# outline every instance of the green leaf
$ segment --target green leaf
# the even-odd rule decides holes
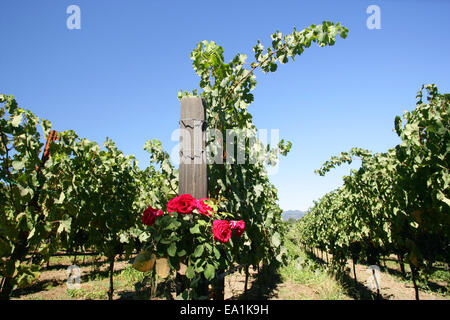
[[[11,260],[7,260],[5,264],[5,270],[4,268],[5,276],[9,277],[13,277],[17,274],[19,266],[20,266],[20,261],[16,260],[16,261]]]
[[[65,199],[65,195],[64,192],[61,192],[58,200],[55,201],[55,204],[61,204],[63,203]]]
[[[64,231],[69,232],[70,232],[72,219],[73,218],[69,218],[66,220],[61,221],[61,222],[57,230],[57,232],[58,234]]]
[[[165,239],[163,239],[159,242],[162,244],[169,244],[173,242],[169,239],[164,238]]]
[[[447,198],[444,193],[440,190],[438,190],[437,195],[437,199],[444,202],[449,206],[450,206],[450,199]]]
[[[197,225],[194,225],[194,226],[190,228],[190,233],[193,234],[199,234],[200,232],[199,225],[195,224]]]
[[[121,233],[119,237],[119,242],[122,243],[128,243],[129,241],[129,235],[125,233]]]
[[[36,231],[36,228],[33,228],[29,234],[27,238],[27,240],[31,239],[34,235]]]
[[[221,258],[220,257],[221,255],[219,250],[215,247],[214,248],[214,254],[217,260]]]
[[[168,248],[167,250],[167,254],[168,252],[169,256],[174,257],[176,253],[176,249],[177,249],[176,245],[173,241]]]
[[[193,279],[195,275],[195,271],[193,267],[191,266],[189,266],[186,271],[186,277],[189,279]]]
[[[21,265],[19,269],[19,274],[16,280],[16,283],[19,288],[24,288],[29,286],[38,278],[40,273],[39,270],[39,266],[37,265],[33,265],[29,266],[25,265]]]
[[[275,232],[272,236],[272,243],[275,247],[279,247],[281,243],[280,234],[277,232]]]
[[[18,171],[22,170],[25,166],[25,165],[24,161],[20,161],[17,160],[13,161],[12,160],[12,165],[15,170]]]
[[[214,279],[215,275],[215,269],[213,265],[209,264],[208,263],[204,271],[205,278],[208,280],[210,280]]]
[[[23,117],[22,114],[18,114],[18,115],[13,116],[11,120],[11,123],[13,127],[17,127],[19,126],[21,122]]]
[[[204,246],[202,245],[198,245],[195,250],[193,255],[195,256],[193,257],[199,257],[203,254],[204,250]]]

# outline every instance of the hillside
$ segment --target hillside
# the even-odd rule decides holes
[[[289,219],[289,218],[293,218],[297,220],[303,217],[305,213],[304,211],[296,210],[287,210],[282,213],[282,217],[283,221],[285,221]]]

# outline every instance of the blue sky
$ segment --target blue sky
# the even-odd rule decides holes
[[[278,30],[284,34],[327,20],[342,23],[350,30],[347,39],[339,39],[333,47],[311,47],[293,63],[282,65],[276,73],[267,74],[257,73],[258,85],[254,92],[255,100],[249,110],[258,129],[280,129],[280,137],[292,141],[293,147],[288,156],[282,159],[278,173],[270,177],[278,189],[281,208],[306,210],[314,200],[340,185],[342,175],[348,174],[349,166],[337,169],[323,178],[313,172],[331,156],[358,146],[380,153],[398,144],[399,140],[393,130],[394,117],[414,108],[416,93],[423,83],[436,83],[441,93],[450,92],[450,41],[450,0],[333,1],[217,1],[72,0],[10,1],[0,0],[0,35],[2,42],[0,53],[0,93],[13,94],[18,99],[20,106],[31,110],[40,117],[51,120],[57,131],[73,129],[82,137],[101,143],[109,136],[127,154],[134,154],[144,166],[148,161],[148,156],[142,148],[146,140],[159,139],[169,153],[177,142],[170,139],[172,131],[178,127],[179,112],[178,91],[198,88],[199,79],[193,71],[189,54],[199,41],[212,40],[224,47],[227,60],[239,52],[252,57],[252,48],[258,39],[265,44],[270,44],[270,34]],[[368,30],[366,8],[373,3],[381,8],[381,30]],[[81,8],[81,30],[68,30],[66,8],[73,4]]]

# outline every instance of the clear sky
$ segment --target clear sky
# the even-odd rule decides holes
[[[450,0],[334,1],[233,1],[61,0],[0,0],[0,93],[16,95],[20,106],[31,110],[40,117],[51,120],[57,131],[73,129],[81,136],[102,144],[106,137],[113,139],[126,154],[134,154],[144,167],[149,157],[142,148],[146,140],[159,138],[169,153],[178,143],[171,140],[171,133],[178,128],[179,112],[178,91],[198,88],[199,79],[193,71],[189,54],[199,41],[212,40],[224,47],[227,60],[239,52],[252,56],[252,48],[258,39],[265,44],[270,44],[270,34],[278,30],[284,34],[327,20],[341,23],[349,29],[348,39],[338,39],[334,46],[325,48],[311,47],[293,63],[282,65],[275,74],[257,74],[258,85],[254,92],[255,100],[250,109],[257,127],[263,129],[279,129],[281,137],[294,143],[291,152],[281,161],[278,173],[269,177],[279,190],[280,205],[284,209],[306,210],[314,200],[340,185],[342,175],[348,174],[349,166],[341,168],[322,178],[313,172],[331,156],[356,146],[381,153],[398,144],[399,140],[393,131],[394,117],[414,108],[416,93],[423,83],[436,83],[441,93],[450,92]],[[81,10],[81,30],[68,30],[66,8],[77,4]],[[374,3],[381,9],[381,29],[368,30],[366,22],[370,15],[365,10]]]

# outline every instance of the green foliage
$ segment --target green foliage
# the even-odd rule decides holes
[[[61,240],[64,247],[70,251],[81,245],[94,248],[98,252],[109,258],[124,252],[129,253],[134,249],[134,238],[129,229],[137,228],[140,215],[139,208],[135,208],[137,195],[139,188],[136,182],[139,171],[135,159],[130,156],[124,156],[122,152],[118,150],[115,144],[109,138],[104,145],[106,150],[102,150],[96,143],[84,139],[80,139],[72,133],[70,146],[73,154],[65,159],[60,159],[60,165],[64,173],[61,179],[63,186],[64,195],[60,205],[67,209],[65,219],[67,227],[62,228]]]
[[[140,272],[136,270],[131,266],[127,266],[120,274],[119,278],[120,278],[126,281],[128,285],[133,285],[138,282],[142,282],[144,281],[146,277],[150,277],[152,276],[152,272]]]
[[[51,234],[56,234],[68,226],[61,223],[64,218],[64,212],[57,205],[58,199],[63,199],[64,195],[58,187],[60,180],[60,169],[55,163],[55,159],[67,156],[67,150],[55,144],[50,145],[50,152],[56,156],[48,160],[40,157],[44,144],[41,138],[47,138],[51,129],[50,121],[40,119],[29,111],[18,107],[14,96],[0,95],[0,153],[0,218],[0,274],[8,284],[4,286],[8,291],[14,284],[21,286],[28,286],[38,274],[37,266],[28,264],[28,252],[35,252],[47,258],[54,245],[49,239]],[[1,292],[2,297],[7,297],[10,292]],[[40,131],[44,132],[42,137]]]
[[[240,237],[233,235],[228,243],[221,243],[213,240],[212,225],[212,221],[218,219],[225,219],[231,215],[228,213],[216,213],[211,216],[201,215],[196,208],[192,214],[180,214],[176,212],[168,213],[158,217],[153,225],[147,228],[150,235],[144,249],[150,260],[153,252],[157,257],[154,276],[158,275],[167,281],[171,281],[170,277],[164,276],[165,272],[158,271],[159,267],[159,263],[167,262],[170,269],[169,274],[173,274],[186,266],[185,274],[189,281],[189,285],[185,293],[187,298],[195,299],[200,298],[197,294],[195,289],[203,277],[212,282],[218,270],[223,270],[227,267],[233,265],[234,261],[230,251],[233,247],[245,241],[246,237],[245,233]],[[220,203],[209,202],[215,211],[218,211]],[[161,270],[166,270],[163,266]]]
[[[329,273],[325,266],[314,261],[302,250],[299,247],[297,243],[292,239],[296,239],[295,230],[291,229],[285,242],[288,253],[287,263],[280,268],[280,274],[283,280],[297,284],[315,287],[314,288],[314,295],[310,296],[292,297],[296,299],[340,300],[346,298],[344,289]]]
[[[346,259],[354,255],[364,257],[368,263],[375,264],[381,255],[395,254],[405,257],[407,262],[416,269],[424,267],[426,261],[429,265],[437,260],[447,262],[450,255],[449,248],[450,217],[449,162],[450,137],[449,124],[449,100],[439,94],[435,85],[426,85],[419,91],[415,110],[404,114],[403,118],[395,117],[395,130],[402,140],[400,144],[384,153],[372,154],[366,150],[354,148],[349,152],[330,159],[317,172],[323,175],[331,169],[343,163],[351,163],[353,157],[359,157],[362,161],[360,169],[351,171],[349,176],[344,177],[344,186],[323,196],[296,226],[299,242],[308,247],[320,249],[332,253],[334,265],[339,269],[345,264]],[[424,89],[427,93],[425,102],[423,94]]]
[[[13,96],[0,95],[0,253],[0,275],[6,279],[1,294],[1,298],[8,298],[14,285],[27,286],[37,277],[39,269],[38,264],[30,264],[30,252],[47,260],[52,253],[61,248],[69,252],[90,248],[112,260],[117,254],[128,253],[146,243],[146,249],[157,254],[156,266],[164,276],[165,260],[172,272],[186,266],[186,274],[193,289],[203,277],[212,282],[218,273],[235,264],[256,265],[263,261],[268,264],[275,260],[279,262],[286,258],[282,240],[286,226],[282,223],[276,190],[267,177],[266,165],[276,165],[279,154],[286,156],[293,144],[282,140],[277,146],[265,146],[259,141],[254,149],[246,145],[245,155],[262,155],[257,163],[233,164],[213,164],[208,167],[210,198],[215,199],[210,204],[217,213],[213,219],[226,219],[245,220],[246,232],[240,237],[234,237],[226,244],[213,242],[211,218],[199,214],[189,217],[175,214],[160,216],[152,227],[144,228],[140,220],[142,213],[149,205],[163,209],[178,191],[178,172],[170,162],[169,157],[158,140],[146,141],[144,148],[150,155],[150,164],[145,170],[140,170],[134,157],[124,155],[111,140],[107,139],[102,148],[95,142],[80,138],[72,131],[59,132],[56,141],[49,139],[49,154],[42,156],[44,140],[51,136],[51,122],[40,119],[29,111],[18,107]],[[348,30],[339,24],[325,22],[284,36],[279,31],[272,35],[272,45],[265,50],[260,41],[253,49],[255,61],[247,64],[245,55],[238,54],[228,63],[224,62],[223,48],[212,42],[202,41],[191,53],[194,70],[200,77],[201,95],[207,103],[207,123],[224,134],[227,129],[245,129],[251,134],[257,132],[247,107],[254,99],[252,92],[256,84],[254,71],[275,72],[278,65],[293,60],[314,42],[320,46],[333,45],[338,34],[345,39]],[[188,95],[197,95],[197,89],[191,93],[179,92],[179,98]],[[210,138],[207,143],[211,145],[217,142]],[[186,293],[183,297],[196,297]],[[68,292],[75,297],[78,292]]]
[[[213,41],[201,41],[191,53],[194,70],[200,78],[200,94],[196,89],[191,93],[180,91],[178,97],[201,95],[207,106],[206,115],[208,126],[220,131],[225,138],[227,129],[242,129],[251,134],[257,132],[248,109],[254,98],[251,92],[257,84],[254,71],[259,69],[265,72],[276,72],[278,64],[284,64],[298,56],[315,41],[320,47],[334,44],[338,35],[345,39],[348,31],[344,26],[330,22],[324,22],[320,25],[313,25],[300,31],[295,30],[291,33],[283,36],[279,31],[271,35],[271,45],[265,49],[259,40],[254,47],[254,61],[247,64],[247,55],[237,53],[227,64],[224,58],[224,49]],[[278,154],[287,155],[292,144],[283,140],[276,146],[264,146],[260,143],[252,148],[246,145],[245,150],[246,155],[262,154],[257,163],[233,164],[209,164],[208,169],[210,198],[223,199],[224,211],[233,213],[237,220],[245,220],[248,239],[238,246],[234,245],[230,252],[237,264],[250,264],[257,265],[261,260],[270,263],[275,257],[280,263],[285,255],[281,239],[285,229],[281,217],[282,212],[277,203],[277,191],[267,177],[266,165],[273,165],[278,162]],[[211,146],[218,142],[211,136],[206,145]]]
[[[41,156],[44,144],[42,138],[46,138],[50,135],[51,123],[47,120],[42,120],[27,110],[19,108],[13,96],[0,95],[1,108],[0,113],[0,211],[0,275],[6,279],[7,284],[2,292],[2,297],[7,298],[14,285],[25,286],[31,284],[38,274],[38,265],[29,263],[31,258],[30,253],[48,259],[58,248],[72,252],[85,248],[90,248],[110,258],[123,253],[128,254],[148,238],[149,233],[141,227],[140,218],[149,201],[165,203],[167,198],[173,191],[169,190],[170,183],[176,185],[176,173],[159,141],[146,142],[145,148],[152,154],[151,164],[144,170],[140,170],[134,157],[124,155],[111,140],[107,139],[103,149],[96,143],[79,137],[72,131],[59,132],[57,141],[50,141],[47,157]],[[159,165],[161,170],[154,169]]]
[[[97,289],[93,291],[89,291],[83,288],[79,288],[81,289],[67,289],[66,293],[68,297],[72,298],[73,299],[94,300],[103,300],[107,299],[107,293],[105,290],[101,289]]]
[[[208,164],[209,194],[216,212],[212,217],[196,214],[188,216],[175,214],[159,216],[154,225],[148,228],[151,234],[146,246],[146,250],[154,253],[161,259],[167,259],[173,273],[185,264],[189,288],[196,288],[203,278],[213,281],[219,273],[236,264],[243,265],[257,265],[262,261],[269,265],[275,261],[282,262],[286,257],[283,247],[283,236],[285,229],[281,216],[282,211],[278,205],[277,191],[267,177],[266,165],[275,165],[278,160],[278,154],[287,155],[293,144],[283,140],[276,146],[265,146],[258,140],[256,146],[245,145],[245,155],[256,155],[260,161],[252,164],[247,158],[244,164],[229,164],[224,153],[224,164]],[[256,131],[251,114],[246,110],[254,98],[251,92],[256,86],[254,71],[258,68],[264,72],[275,72],[278,63],[285,63],[299,55],[314,41],[320,46],[333,45],[338,34],[345,38],[348,29],[330,22],[325,22],[320,26],[313,25],[309,28],[283,36],[278,32],[272,35],[272,46],[265,50],[260,42],[254,47],[255,61],[249,64],[246,62],[247,56],[238,53],[229,63],[225,62],[223,49],[213,41],[201,41],[191,53],[194,70],[200,78],[200,92],[196,88],[192,93],[180,91],[178,95],[180,100],[186,96],[201,96],[207,104],[206,119],[210,129],[218,129],[224,138],[228,129],[240,129],[252,136]],[[172,197],[170,185],[176,185],[176,177],[162,152],[153,153],[153,148],[159,144],[155,142],[147,142],[146,149],[152,153],[152,162],[156,159],[161,163],[161,183],[166,183],[165,195],[151,199],[149,203],[155,208],[165,208],[168,194]],[[228,243],[218,243],[213,240],[212,227],[212,219],[231,219],[245,221],[246,231],[241,237],[232,237]],[[216,143],[226,144],[215,137],[208,137],[207,146],[213,149]],[[183,298],[198,298],[194,289],[184,293]]]

